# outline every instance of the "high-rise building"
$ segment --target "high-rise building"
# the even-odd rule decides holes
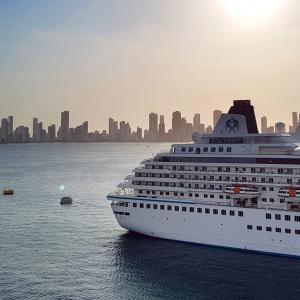
[[[174,111],[172,115],[172,130],[174,139],[177,141],[180,139],[182,122],[181,113],[178,111]]]
[[[69,137],[69,111],[63,111],[65,112],[61,112],[61,141],[63,142],[67,142]]]
[[[15,130],[13,134],[13,138],[14,142],[21,143],[28,142],[30,141],[29,128],[27,127],[22,126],[18,126]]]
[[[36,142],[42,142],[43,140],[43,123],[41,122],[40,121],[37,125],[36,140]]]
[[[164,116],[162,115],[160,115],[159,131],[159,141],[165,141],[165,129]]]
[[[38,124],[38,118],[34,117],[33,119],[33,123],[32,136],[34,142],[37,142],[37,138]]]
[[[12,138],[13,136],[13,116],[9,116],[8,119],[8,134],[9,138]]]
[[[1,121],[1,142],[6,142],[4,143],[8,142],[8,138],[9,126],[8,119],[4,118]]]
[[[200,132],[200,123],[201,125],[200,118],[200,114],[195,114],[193,118],[193,131],[196,132]]]
[[[219,120],[221,116],[222,112],[223,111],[218,110],[214,110],[213,113],[213,127],[215,128],[217,124],[217,123]]]
[[[298,116],[297,112],[292,112],[292,126],[289,127],[290,131],[289,129],[289,132],[294,133],[296,130],[298,126]]]
[[[150,141],[156,141],[158,136],[158,116],[157,114],[152,112],[152,113],[149,114],[149,135]]]
[[[55,124],[51,124],[53,125],[48,126],[48,142],[54,142],[56,139],[56,128]]]
[[[88,141],[88,121],[86,121],[82,124],[83,128],[83,140],[81,141],[86,142]]]
[[[141,141],[142,139],[142,128],[138,127],[137,128],[137,141]]]
[[[211,125],[210,125],[206,127],[206,132],[207,134],[211,134],[213,131],[213,129]]]
[[[264,117],[261,117],[261,133],[268,133],[267,117],[266,116],[262,116]]]
[[[114,119],[113,118],[109,118],[109,134],[112,138],[114,135]]]

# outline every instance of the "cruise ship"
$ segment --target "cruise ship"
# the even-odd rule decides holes
[[[144,160],[118,187],[117,191],[108,195],[114,215],[120,226],[131,231],[154,237],[192,243],[282,255],[300,256],[300,143],[289,134],[262,134],[258,132],[254,109],[249,100],[235,100],[227,113],[222,114],[212,134],[193,133],[193,143],[171,145],[170,151],[159,153],[152,158]]]

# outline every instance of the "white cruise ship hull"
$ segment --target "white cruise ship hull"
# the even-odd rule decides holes
[[[112,207],[119,225],[125,229],[149,236],[185,242],[215,246],[283,255],[294,256],[300,256],[300,235],[294,235],[295,230],[300,229],[300,222],[294,222],[294,216],[297,212],[289,212],[250,208],[243,208],[220,205],[207,205],[178,202],[178,200],[144,200],[130,197],[114,196],[108,196],[108,200],[113,200]],[[127,207],[117,205],[115,200],[128,202]],[[281,220],[275,220],[275,214],[281,214]],[[291,215],[291,221],[285,221],[285,215]],[[271,213],[272,219],[266,219],[266,213]],[[157,204],[158,208],[153,210],[153,204]],[[226,215],[221,215],[221,210],[226,211]],[[164,205],[164,210],[160,210],[160,205]],[[179,211],[175,211],[175,206],[179,206]],[[272,231],[266,231],[266,227],[270,227]],[[285,229],[289,229],[291,233],[285,233]],[[202,209],[201,213],[196,212],[198,208]],[[182,211],[182,206],[186,207],[186,211]],[[190,212],[190,207],[194,208],[194,212]],[[230,215],[230,211],[234,211],[234,216]],[[257,230],[257,226],[261,226],[262,230]],[[276,232],[276,228],[280,228],[281,232]],[[171,211],[167,209],[168,205],[171,206]],[[133,207],[133,203],[137,203],[137,207]],[[150,208],[146,208],[146,204],[150,204]],[[205,213],[205,209],[209,209],[209,213]],[[242,216],[238,216],[239,212],[242,212]],[[218,210],[216,215],[213,210]],[[250,224],[253,229],[248,229]],[[140,208],[141,203],[145,206]]]

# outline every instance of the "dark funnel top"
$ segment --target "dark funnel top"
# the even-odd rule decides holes
[[[246,119],[247,127],[249,135],[250,134],[258,134],[258,131],[256,119],[254,111],[254,107],[251,105],[251,101],[249,100],[234,100],[233,102],[233,106],[231,106],[228,113],[231,114],[237,114],[244,115]]]

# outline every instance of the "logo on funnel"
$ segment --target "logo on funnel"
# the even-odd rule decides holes
[[[225,125],[227,133],[228,132],[236,132],[238,130],[239,126],[239,122],[234,118],[231,118],[227,120]]]

